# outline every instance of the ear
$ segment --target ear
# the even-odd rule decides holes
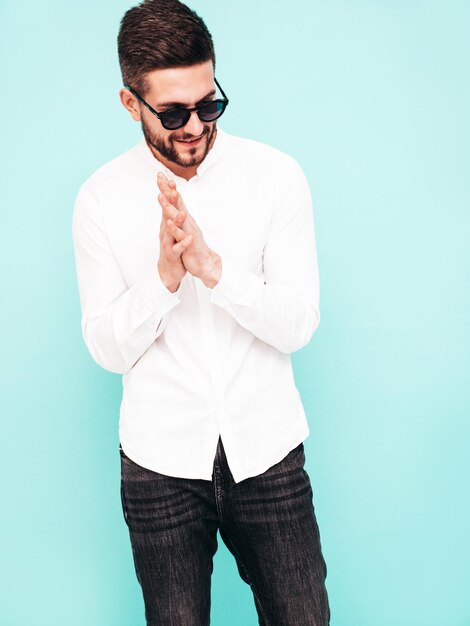
[[[129,90],[125,88],[121,88],[119,92],[119,96],[122,104],[126,110],[130,113],[131,116],[135,121],[140,122],[141,120],[141,115],[137,99]]]

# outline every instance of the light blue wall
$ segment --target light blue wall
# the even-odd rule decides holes
[[[219,126],[230,132],[267,142],[297,157],[310,181],[314,203],[321,286],[321,323],[310,344],[293,356],[295,374],[312,429],[305,448],[328,573],[332,626],[469,626],[470,507],[469,502],[469,260],[469,26],[470,4],[464,1],[268,0],[228,2],[195,0],[189,4],[203,16],[217,44],[217,76],[232,102]],[[0,624],[14,626],[143,626],[143,606],[119,498],[118,418],[121,378],[95,366],[83,343],[71,237],[71,210],[78,187],[98,166],[138,142],[141,126],[132,122],[118,100],[120,81],[115,42],[120,18],[133,3],[120,0],[39,3],[4,0],[0,3],[2,84],[1,217],[2,246],[1,473],[2,478]],[[239,578],[234,560],[220,540],[213,577],[213,625],[250,626],[258,623],[250,590]]]

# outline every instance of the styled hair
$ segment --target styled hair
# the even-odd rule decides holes
[[[144,0],[140,4],[128,10],[122,18],[117,40],[119,61],[124,86],[129,85],[144,97],[150,88],[146,79],[147,72],[157,69],[165,69],[199,64],[212,60],[215,71],[215,53],[212,37],[202,18],[187,6],[178,0]]]

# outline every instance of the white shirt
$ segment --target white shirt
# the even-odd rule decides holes
[[[257,141],[232,135],[219,128],[212,148],[189,182],[173,173],[154,157],[143,136],[139,144],[100,167],[79,189],[73,210],[72,233],[82,314],[81,327],[84,341],[95,362],[108,371],[122,374],[123,391],[119,423],[119,439],[126,455],[145,468],[171,476],[211,480],[219,433],[223,441],[229,467],[236,483],[264,472],[310,435],[302,402],[294,380],[290,354],[306,345],[319,324],[319,281],[312,202],[308,182],[298,162],[286,153]],[[157,171],[174,180],[188,210],[198,224],[209,247],[222,257],[222,275],[213,289],[187,271],[175,294],[166,289],[158,273],[159,235],[162,211],[158,200]]]

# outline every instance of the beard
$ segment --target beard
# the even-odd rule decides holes
[[[143,118],[141,116],[141,125],[143,134],[147,143],[151,146],[162,156],[167,160],[181,167],[191,167],[199,165],[206,157],[212,144],[214,136],[217,130],[216,123],[211,123],[214,125],[205,125],[202,133],[201,142],[199,145],[189,150],[185,149],[184,153],[179,151],[178,143],[175,144],[175,139],[172,134],[166,138],[159,136],[151,130]],[[176,138],[180,140],[194,138],[191,136],[182,135]]]

